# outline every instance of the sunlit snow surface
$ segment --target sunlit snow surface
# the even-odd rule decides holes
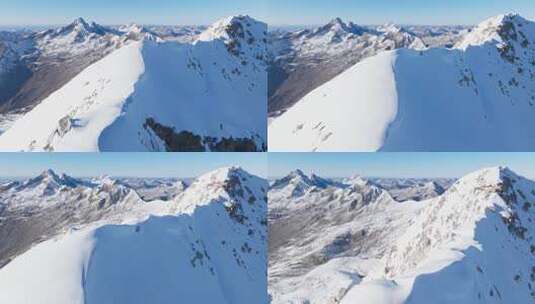
[[[387,127],[395,119],[397,111],[397,93],[395,89],[395,80],[392,69],[397,55],[392,52],[386,52],[359,63],[334,79],[308,95],[280,117],[273,120],[269,126],[269,141],[270,151],[374,151],[379,149],[383,143]]]
[[[535,230],[532,203],[535,199],[535,182],[520,176],[505,167],[481,169],[459,179],[442,194],[420,202],[410,201],[394,202],[385,191],[372,189],[378,186],[361,179],[358,183],[347,181],[340,185],[323,186],[309,182],[294,175],[283,182],[273,183],[269,196],[277,203],[270,207],[271,232],[275,232],[270,238],[270,291],[274,303],[366,303],[375,304],[398,303],[444,303],[529,303],[533,298],[533,267],[535,260],[532,241]],[[304,222],[302,226],[296,223],[297,218]],[[307,190],[295,192],[296,187]]]
[[[223,138],[246,139],[251,140],[259,151],[266,147],[267,76],[265,70],[266,37],[267,25],[246,16],[236,16],[227,18],[206,29],[198,38],[187,42],[165,41],[149,30],[138,26],[123,28],[120,36],[114,36],[114,30],[93,24],[89,25],[82,20],[52,32],[44,32],[40,42],[45,44],[48,53],[65,52],[72,46],[87,51],[93,43],[114,42],[118,49],[89,66],[59,89],[51,94],[20,119],[0,136],[0,151],[168,151],[161,134],[156,134],[146,124],[149,119],[177,133],[188,132],[194,135],[219,140]],[[106,34],[101,37],[97,34],[105,30]],[[83,38],[86,43],[77,43]]]
[[[535,55],[535,24],[517,15],[502,15],[484,22],[469,33],[453,48],[430,48],[426,50],[401,49],[377,55],[364,60],[308,94],[282,115],[269,122],[269,151],[526,151],[535,148],[535,138],[531,133],[535,111],[535,87],[533,83]]]
[[[238,168],[222,168],[199,177],[172,201],[154,201],[149,203],[130,197],[128,202],[118,201],[115,208],[101,210],[103,217],[98,221],[83,225],[73,225],[65,227],[65,231],[32,247],[0,269],[0,302],[5,303],[156,303],[174,303],[183,301],[189,303],[267,303],[266,260],[266,243],[267,231],[266,220],[267,204],[265,197],[267,182]],[[36,180],[45,185],[64,184],[66,179],[49,172],[42,174],[44,178]],[[65,185],[57,189],[64,195],[80,192],[79,185],[69,190]],[[32,187],[28,190],[38,196],[43,187]],[[67,208],[59,201],[56,206]],[[43,204],[41,208],[52,208]]]

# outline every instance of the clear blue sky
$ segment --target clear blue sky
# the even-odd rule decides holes
[[[393,177],[457,177],[484,167],[506,165],[518,173],[535,179],[535,153],[271,153],[267,154],[263,153],[0,153],[0,177],[34,176],[49,168],[75,176],[97,176],[102,175],[152,177],[194,177],[219,167],[237,165],[242,167],[252,173],[262,176],[280,177],[297,168],[309,173],[314,172],[322,176],[333,177],[342,177],[355,175]]]
[[[65,173],[72,176],[98,176],[103,175],[141,177],[194,177],[218,168],[226,166],[240,166],[251,173],[261,176],[267,176],[267,155],[263,153],[0,153],[0,177],[26,177],[35,176],[49,168],[59,173]]]
[[[330,177],[346,177],[356,175],[375,177],[459,177],[482,168],[503,165],[508,166],[516,172],[527,177],[535,178],[535,153],[269,153],[269,177],[281,177],[296,169],[300,169],[307,173],[315,173],[321,176]]]
[[[65,24],[78,17],[104,24],[121,24],[133,22],[143,24],[210,24],[223,17],[238,14],[246,14],[265,19],[267,10],[267,0],[146,0],[20,0],[0,0],[0,25],[34,25]]]
[[[114,24],[134,22],[146,24],[208,24],[222,17],[237,14],[248,14],[273,25],[324,24],[336,16],[362,24],[378,24],[388,22],[394,22],[400,24],[475,24],[490,16],[513,11],[531,19],[535,18],[535,1],[530,0],[355,0],[152,0],[21,0],[0,0],[0,24],[9,25],[64,24],[79,16],[104,24]]]
[[[303,24],[323,24],[336,17],[362,24],[380,24],[388,22],[393,22],[399,24],[476,24],[489,17],[508,12],[517,12],[529,19],[535,18],[535,0],[529,0],[269,0],[270,18],[269,22],[274,25]]]

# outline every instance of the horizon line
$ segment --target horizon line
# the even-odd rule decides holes
[[[68,25],[80,18],[87,22],[87,21],[94,22],[100,25],[111,26],[115,26],[129,24],[135,24],[151,26],[207,26],[227,17],[245,15],[249,16],[261,22],[267,23],[268,27],[316,27],[324,25],[336,19],[340,19],[344,22],[352,22],[358,25],[369,26],[374,26],[388,24],[393,24],[403,26],[474,26],[490,18],[499,16],[501,15],[514,14],[529,20],[532,21],[530,17],[525,17],[521,14],[517,12],[505,12],[500,14],[496,14],[483,19],[478,23],[416,23],[396,22],[393,20],[381,22],[366,22],[362,23],[351,21],[359,18],[344,18],[337,16],[331,18],[324,22],[304,23],[272,23],[259,19],[252,15],[248,14],[238,14],[224,15],[215,19],[212,23],[200,23],[196,24],[190,23],[167,23],[137,22],[133,21],[123,22],[106,22],[100,23],[90,19],[79,16],[77,17],[71,18],[72,22],[62,23],[31,23],[7,24],[0,23],[0,27],[40,27],[63,26]]]
[[[392,24],[402,26],[464,26],[468,27],[477,25],[478,24],[437,23],[438,24],[426,23],[398,23],[388,21],[390,22],[366,23],[354,23],[363,26],[378,26],[388,24]],[[133,24],[148,26],[190,26],[194,27],[205,26],[209,26],[212,24],[202,23],[197,24],[185,23],[178,23],[174,24],[166,23],[140,23],[133,21],[128,22],[118,23],[101,23],[95,22],[96,24],[106,26],[117,26]],[[261,22],[267,23],[268,28],[273,27],[281,28],[286,27],[310,27],[310,28],[323,26],[329,23],[330,21],[323,23],[298,23],[292,24],[280,23],[272,24],[262,20],[254,18]],[[4,24],[0,23],[0,27],[9,28],[9,27],[16,28],[41,27],[59,27],[68,25],[73,23],[61,23],[39,24],[38,23],[32,24]],[[89,21],[93,23],[93,20]]]

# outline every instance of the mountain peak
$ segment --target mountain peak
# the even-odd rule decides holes
[[[453,186],[442,195],[428,202],[427,206],[420,210],[418,217],[407,232],[392,249],[393,255],[388,254],[386,272],[389,277],[414,269],[414,265],[421,263],[427,255],[433,253],[438,256],[434,250],[443,246],[462,251],[471,245],[486,246],[480,242],[487,240],[494,242],[496,238],[488,236],[499,232],[499,225],[505,225],[504,231],[514,239],[524,240],[527,232],[525,225],[531,221],[531,202],[535,195],[531,194],[535,183],[519,176],[507,167],[500,166],[482,169],[467,175],[458,180]],[[477,239],[483,234],[488,235],[482,239]],[[489,225],[488,221],[496,221]]]
[[[332,185],[333,185],[333,181],[329,179],[324,178],[315,174],[316,173],[312,173],[310,176],[310,180],[314,186],[321,188],[326,188]]]
[[[444,187],[440,185],[435,181],[429,181],[423,185],[423,187],[431,190],[437,193],[437,194],[441,194],[445,191]]]
[[[274,189],[279,189],[284,188],[289,186],[290,191],[292,196],[298,196],[303,194],[309,189],[316,187],[322,189],[326,188],[334,184],[334,182],[328,179],[323,178],[313,173],[309,176],[304,173],[300,170],[296,169],[284,177],[275,181],[270,187]]]
[[[534,42],[535,35],[531,34],[535,29],[535,24],[516,13],[509,13],[496,16],[488,19],[482,22],[478,25],[461,40],[457,45],[458,48],[464,49],[470,46],[475,46],[484,44],[489,42],[493,42],[499,45],[509,45],[517,43],[524,47]],[[529,31],[526,27],[530,27]]]
[[[55,180],[59,180],[60,178],[59,176],[54,170],[50,169],[45,169],[39,176],[39,177],[46,178],[50,178]]]
[[[80,185],[85,184],[81,181],[64,174],[59,175],[51,169],[48,169],[43,171],[40,175],[29,179],[20,185],[18,190],[25,188],[39,188],[43,187],[43,193],[47,195],[54,194],[57,190],[63,186],[71,188],[75,188]]]
[[[184,202],[177,206],[184,213],[194,212],[196,208],[213,204],[217,204],[226,201],[225,208],[232,213],[240,213],[241,211],[237,209],[233,210],[227,208],[237,208],[242,209],[246,206],[236,207],[232,207],[233,205],[247,203],[247,208],[252,207],[256,202],[261,200],[266,191],[267,185],[263,179],[249,173],[240,167],[234,166],[220,168],[204,174],[195,179],[191,184],[186,186],[185,190],[176,198],[176,201]]]
[[[267,57],[267,24],[266,24],[246,15],[239,15],[235,16],[231,16],[216,22],[200,34],[196,42],[219,40],[224,43],[229,53],[234,56],[239,58],[242,64],[247,64],[247,59],[252,58],[261,64],[265,64]]]
[[[332,19],[328,24],[329,25],[337,25],[335,24],[341,25],[345,25],[344,21],[339,17],[336,17]]]
[[[101,185],[108,185],[112,186],[113,185],[118,184],[118,182],[117,180],[113,178],[108,175],[103,175],[98,178],[97,183]]]
[[[325,25],[318,28],[312,32],[312,35],[320,35],[329,34],[333,35],[333,39],[336,38],[341,38],[341,36],[350,35],[361,35],[369,30],[365,28],[357,25],[352,22],[347,23],[338,17],[333,19]]]
[[[228,182],[236,179],[236,178],[245,180],[249,178],[249,173],[245,171],[245,170],[238,166],[231,166],[219,168],[204,174],[200,176],[193,182],[192,186],[200,187],[204,189],[209,188],[213,188],[213,192],[219,189],[223,189]]]
[[[102,26],[94,22],[88,23],[83,18],[79,17],[69,24],[55,29],[50,29],[36,34],[36,37],[39,38],[52,39],[60,37],[61,38],[68,37],[68,40],[74,42],[82,42],[91,37],[97,36],[95,37],[103,36],[109,33],[114,32],[110,29]]]
[[[199,36],[198,40],[203,41],[207,41],[219,39],[226,40],[245,40],[252,41],[249,39],[259,38],[266,35],[267,25],[247,15],[237,15],[235,16],[230,16],[214,23],[203,32]]]
[[[122,26],[119,28],[119,32],[124,35],[127,39],[136,40],[142,40],[144,39],[152,41],[160,41],[162,40],[158,34],[145,27],[146,26],[139,25],[135,23],[132,23],[127,25]]]
[[[460,179],[459,182],[461,184],[470,184],[481,187],[482,186],[492,186],[499,185],[506,180],[519,179],[518,175],[511,170],[507,167],[503,166],[498,166],[482,169],[477,171],[469,174]]]
[[[408,32],[405,28],[396,24],[392,23],[385,23],[377,28],[378,31],[384,33],[393,33]]]
[[[299,169],[296,169],[292,171],[287,175],[292,178],[297,178],[308,179],[308,177],[303,171]]]
[[[80,17],[75,19],[72,23],[59,29],[64,31],[75,32],[86,35],[91,33],[99,35],[103,35],[107,32],[106,31],[103,27],[94,22],[89,23],[84,20],[84,19]]]
[[[309,176],[299,169],[297,169],[292,171],[284,178],[282,179],[289,180],[287,181],[295,184],[298,183],[303,183],[308,185],[312,185],[313,183]]]
[[[467,194],[480,193],[484,196],[495,194],[499,195],[505,201],[509,201],[511,198],[511,191],[514,197],[515,187],[524,184],[529,180],[517,174],[507,167],[503,166],[499,166],[482,169],[469,174],[459,179],[447,192],[451,191],[465,193]]]
[[[346,178],[343,181],[344,184],[352,186],[353,185],[365,185],[370,184],[370,180],[366,179],[360,175],[353,175],[353,176]]]
[[[79,17],[75,19],[71,24],[77,26],[81,26],[85,28],[89,28],[90,27],[88,23],[81,17]]]
[[[520,23],[527,22],[527,20],[517,13],[505,13],[507,14],[503,14],[490,18],[483,22],[484,23],[496,25],[503,25],[511,22],[516,24]]]
[[[219,177],[219,178],[224,179],[228,178],[229,176],[242,175],[249,175],[244,169],[239,166],[226,166],[228,167],[223,167],[215,170],[209,173],[207,173],[207,175]]]
[[[349,31],[349,27],[348,26],[341,18],[337,17],[333,19],[325,26],[334,29],[341,29],[347,31]]]

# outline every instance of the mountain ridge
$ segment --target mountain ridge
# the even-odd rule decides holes
[[[18,120],[0,136],[0,144],[5,150],[60,151],[254,151],[266,151],[265,108],[263,89],[267,83],[264,58],[265,46],[263,24],[249,17],[239,16],[218,22],[204,33],[209,33],[219,28],[225,32],[234,25],[241,29],[236,34],[238,38],[199,39],[191,43],[183,43],[145,37],[138,41],[131,41],[86,68],[59,90],[55,91]],[[202,121],[191,117],[203,117]]]
[[[381,53],[358,63],[310,93],[279,117],[272,119],[269,126],[270,151],[471,151],[476,150],[495,151],[499,150],[512,151],[528,150],[535,144],[525,131],[535,108],[535,89],[531,84],[531,79],[535,72],[533,64],[535,56],[532,40],[535,41],[535,23],[526,21],[522,31],[510,26],[503,30],[498,27],[491,27],[498,36],[497,30],[511,38],[504,43],[496,40],[466,48],[429,48],[424,50],[398,49]],[[435,136],[439,130],[442,135],[439,141]],[[439,69],[442,73],[430,73]],[[481,27],[488,28],[483,21]],[[521,20],[518,16],[512,20]],[[509,120],[514,115],[515,121]]]
[[[277,233],[272,241],[276,247],[270,247],[270,291],[275,303],[307,301],[313,304],[334,301],[345,303],[365,302],[374,304],[393,303],[426,303],[431,296],[445,303],[465,303],[502,301],[523,303],[532,300],[531,272],[534,261],[532,247],[534,227],[532,205],[535,198],[535,182],[523,177],[506,167],[492,167],[478,170],[459,179],[444,192],[423,201],[388,202],[364,204],[356,204],[356,209],[344,209],[344,199],[340,191],[308,198],[307,203],[300,207],[299,212],[309,214],[303,216],[303,221],[313,220],[315,214],[304,210],[313,210],[319,206],[326,206],[318,211],[325,220],[314,229],[317,234],[307,234],[308,227],[297,235],[285,236]],[[277,231],[292,221],[291,215],[277,208],[270,210],[274,223],[271,231]],[[324,257],[311,263],[308,256]],[[343,211],[354,213],[343,218]],[[284,239],[293,241],[284,244]]]
[[[211,171],[202,175],[181,193],[169,201],[144,202],[140,198],[121,213],[107,213],[104,217],[92,220],[85,215],[89,222],[65,224],[60,232],[47,237],[18,254],[0,268],[0,280],[3,286],[10,286],[8,293],[1,293],[0,298],[15,301],[29,298],[23,291],[32,288],[31,298],[43,303],[63,303],[99,301],[110,297],[131,303],[143,303],[148,300],[169,301],[176,298],[223,303],[268,303],[265,280],[267,224],[266,216],[267,202],[265,196],[267,182],[238,167],[229,167]],[[6,231],[11,215],[2,210],[5,219],[0,224],[0,234]],[[103,182],[96,187],[101,191],[101,187],[124,187],[118,183],[110,183],[108,178],[103,178]],[[52,278],[44,288],[41,281],[45,277]],[[45,176],[59,176],[51,171],[45,171]],[[134,281],[124,280],[124,276],[138,278]],[[26,221],[37,224],[37,217]],[[20,245],[28,236],[19,238]],[[153,294],[155,281],[156,285],[157,295]],[[187,279],[190,284],[181,284]],[[46,232],[41,230],[41,237]]]

